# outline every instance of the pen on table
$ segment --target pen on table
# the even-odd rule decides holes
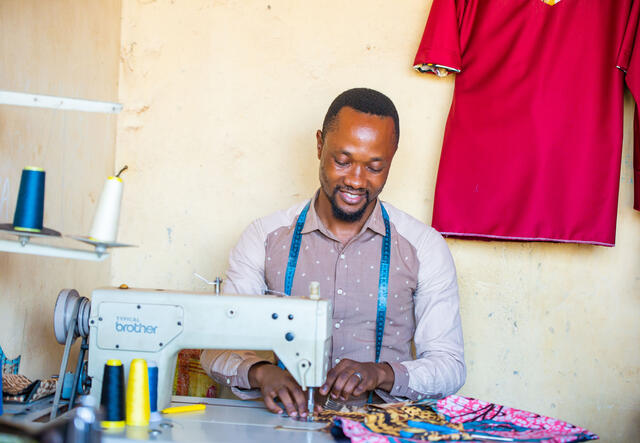
[[[166,408],[161,411],[164,414],[182,413],[187,412],[201,411],[206,408],[206,404],[194,404],[190,405],[180,406]]]

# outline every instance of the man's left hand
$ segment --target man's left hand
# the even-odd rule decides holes
[[[388,391],[392,389],[394,381],[394,374],[391,366],[386,363],[358,362],[348,359],[342,359],[339,363],[328,372],[326,382],[320,389],[320,394],[325,396],[330,394],[332,398],[337,400],[346,401],[353,397],[359,396],[366,392],[379,388]]]

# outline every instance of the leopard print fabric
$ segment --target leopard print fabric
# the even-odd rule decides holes
[[[333,423],[341,418],[347,418],[362,423],[373,432],[392,436],[400,437],[400,431],[408,431],[414,434],[412,438],[421,440],[436,441],[470,440],[471,436],[465,432],[462,424],[450,423],[442,415],[437,413],[429,404],[421,403],[402,403],[390,405],[369,405],[354,411],[345,411],[325,410],[314,415],[315,421]],[[457,433],[447,434],[415,428],[408,425],[409,420],[424,422],[436,425],[445,426],[460,431]]]

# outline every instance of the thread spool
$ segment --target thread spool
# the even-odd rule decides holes
[[[130,366],[126,394],[126,426],[148,426],[150,417],[149,391],[148,372],[146,361],[143,359],[133,359]]]
[[[45,186],[45,171],[41,168],[28,166],[23,169],[21,179],[13,224],[15,230],[27,232],[41,232],[43,227],[44,194]]]
[[[156,361],[149,361],[148,364],[149,397],[150,407],[150,421],[153,422],[161,421],[162,417],[160,413],[157,409],[158,387],[158,367]]]
[[[124,369],[120,360],[108,360],[104,367],[101,400],[100,404],[104,411],[104,420],[100,423],[105,429],[122,428],[125,424],[125,407],[124,374]]]
[[[155,438],[152,437],[153,434],[150,435],[150,431],[147,427],[127,426],[125,432],[126,440],[137,440],[148,441]],[[122,440],[125,441],[125,439]]]
[[[93,221],[89,236],[91,240],[107,243],[112,243],[116,241],[123,188],[123,182],[121,178],[116,176],[109,176],[105,183]]]

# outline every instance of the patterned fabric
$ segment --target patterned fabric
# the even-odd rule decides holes
[[[378,405],[368,405],[372,412],[338,412],[340,420],[350,420],[362,423],[367,430],[373,433],[401,437],[401,431],[411,430],[413,432],[420,433],[422,437],[433,441],[471,439],[468,433],[464,432],[463,425],[449,423],[443,415],[437,413],[431,405],[426,403],[416,404],[406,403],[404,404]],[[409,424],[410,420],[441,426],[446,426],[458,432],[453,434],[443,434],[433,431],[426,431],[414,428]],[[325,410],[314,415],[315,421],[332,421],[336,415],[336,411]]]
[[[214,381],[205,373],[200,364],[200,356],[201,350],[193,349],[186,349],[179,352],[174,381],[174,395],[190,396],[214,398],[217,397],[217,388]]]
[[[355,443],[375,443],[423,441],[466,440],[477,438],[483,435],[509,439],[515,441],[566,443],[593,440],[599,437],[585,429],[559,420],[537,414],[465,397],[453,395],[440,400],[436,404],[416,403],[409,403],[402,405],[390,405],[376,412],[362,413],[340,413],[324,411],[317,419],[324,420],[334,413],[333,422],[342,428],[342,432]],[[441,433],[417,428],[410,420],[431,425],[451,427],[453,433]],[[401,437],[412,434],[412,438]]]
[[[4,374],[18,374],[21,359],[20,355],[13,359],[9,359],[3,351],[1,346],[0,349],[0,372]]]
[[[51,378],[45,379],[40,381],[40,384],[36,391],[33,395],[31,400],[34,401],[44,397],[50,395],[54,394],[56,389],[57,383],[57,379]]]
[[[545,3],[552,6],[560,2],[562,0],[541,0]]]
[[[437,402],[437,411],[445,415],[452,423],[463,423],[465,430],[482,433],[487,433],[497,436],[513,438],[517,440],[540,441],[547,441],[557,443],[563,443],[598,439],[596,435],[587,430],[556,419],[529,412],[471,398],[456,396],[450,396]]]
[[[33,382],[26,377],[22,375],[18,374],[3,374],[3,392],[12,395],[16,395],[22,392],[28,388]]]
[[[28,378],[19,374],[2,374],[2,379],[3,401],[23,402],[24,403],[34,401],[54,393],[56,388],[57,380],[53,378],[41,380],[32,381]]]

